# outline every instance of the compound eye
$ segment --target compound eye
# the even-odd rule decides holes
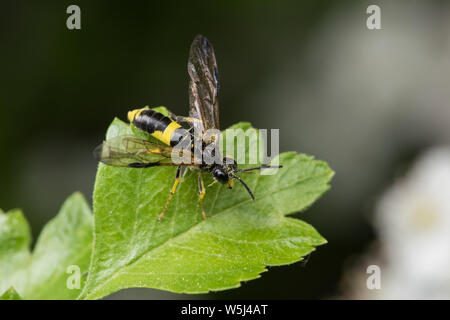
[[[214,169],[214,175],[217,180],[222,183],[223,183],[227,182],[228,178],[227,174],[221,170],[220,169],[216,169],[215,171]]]

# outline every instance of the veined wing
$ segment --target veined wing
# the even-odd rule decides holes
[[[142,167],[163,164],[168,164],[172,163],[171,158],[173,148],[165,145],[136,138],[137,137],[124,135],[113,138],[109,140],[105,141],[94,150],[94,157],[99,161],[111,166],[128,167]]]
[[[201,120],[193,123],[194,127],[202,133],[211,128],[220,129],[219,118],[219,108],[218,101],[219,81],[218,72],[214,50],[210,42],[203,35],[197,35],[193,41],[190,50],[188,64],[188,72],[191,78],[189,88],[190,116]]]

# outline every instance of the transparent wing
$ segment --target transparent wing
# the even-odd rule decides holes
[[[94,157],[99,161],[108,165],[123,167],[133,167],[137,164],[143,164],[147,165],[152,164],[166,163],[171,163],[171,157],[172,147],[140,139],[133,136],[119,136],[112,139],[105,141],[94,150]]]
[[[193,41],[190,50],[188,64],[188,72],[190,76],[189,94],[190,112],[190,116],[202,120],[193,123],[195,128],[201,132],[203,132],[211,128],[220,129],[219,118],[218,91],[219,93],[219,79],[217,66],[213,47],[206,37],[198,34]]]

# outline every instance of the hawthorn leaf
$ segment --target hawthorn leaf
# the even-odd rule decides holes
[[[22,300],[22,299],[19,294],[15,291],[14,287],[11,287],[3,293],[0,297],[0,300]]]
[[[304,210],[329,189],[329,183],[334,173],[325,162],[316,160],[310,156],[287,151],[279,156],[279,163],[284,166],[273,175],[262,175],[258,173],[244,173],[240,174],[255,194],[256,201],[252,201],[243,186],[237,182],[231,191],[219,183],[210,185],[213,181],[209,173],[202,174],[207,187],[204,202],[207,218],[203,221],[198,200],[197,172],[188,169],[163,219],[157,219],[165,204],[175,177],[176,167],[154,167],[143,169],[112,167],[99,163],[93,197],[94,225],[94,237],[93,252],[87,282],[79,299],[98,299],[125,288],[136,287],[154,288],[180,293],[202,293],[238,287],[242,282],[260,277],[267,267],[290,264],[300,260],[326,241],[312,226],[298,219],[291,218],[286,215]],[[133,134],[132,126],[116,118],[107,131],[106,139]],[[235,129],[241,128],[244,134],[251,126],[247,123],[241,123],[231,127]],[[252,144],[254,138],[250,135],[244,139]]]
[[[30,260],[30,254],[29,249],[31,241],[31,235],[28,223],[20,210],[15,209],[5,213],[0,210],[0,292],[4,292],[12,286],[17,290],[22,291],[26,285],[27,279],[27,270]]]
[[[58,215],[45,226],[40,235],[32,254],[30,250],[31,235],[28,224],[21,211],[13,210],[6,214],[0,212],[0,292],[3,292],[12,286],[23,299],[74,299],[79,295],[83,284],[83,275],[88,269],[91,253],[93,230],[93,218],[89,207],[81,194],[75,193],[64,202]],[[80,276],[79,282],[74,282],[72,286],[67,285],[68,277],[73,276]]]

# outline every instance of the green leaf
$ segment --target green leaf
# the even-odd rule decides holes
[[[27,278],[27,270],[30,260],[30,256],[29,247],[31,242],[31,238],[29,226],[21,211],[19,210],[12,210],[5,214],[0,209],[0,292],[7,290],[13,285],[20,292],[26,286]]]
[[[22,300],[22,297],[17,293],[13,287],[11,287],[3,293],[0,297],[0,300]]]
[[[71,275],[68,271],[68,266],[79,266],[80,275],[87,271],[91,254],[93,227],[92,214],[86,202],[80,193],[75,193],[66,200],[57,216],[44,227],[38,239],[32,255],[30,251],[30,232],[28,224],[20,211],[14,210],[6,214],[0,214],[0,292],[4,291],[12,285],[24,299],[74,299],[79,295],[81,288],[68,289],[67,280]]]
[[[198,202],[197,173],[188,169],[162,221],[157,219],[165,204],[174,180],[176,168],[158,167],[143,169],[121,168],[99,165],[93,197],[94,217],[94,245],[87,283],[80,298],[97,299],[124,288],[135,287],[148,287],[183,293],[202,293],[238,287],[242,281],[258,278],[267,266],[284,265],[299,261],[317,246],[327,242],[310,224],[285,216],[291,213],[298,212],[308,207],[329,188],[328,184],[333,173],[325,162],[315,160],[310,156],[289,152],[280,155],[280,163],[284,166],[275,175],[245,174],[240,175],[255,193],[256,201],[252,201],[242,185],[238,184],[230,191],[218,183],[208,187],[204,203],[208,218],[203,220]],[[131,134],[130,126],[116,118],[108,129],[107,140],[122,134]],[[247,122],[232,127],[247,130],[251,127]],[[206,186],[213,181],[209,174],[203,174]]]

